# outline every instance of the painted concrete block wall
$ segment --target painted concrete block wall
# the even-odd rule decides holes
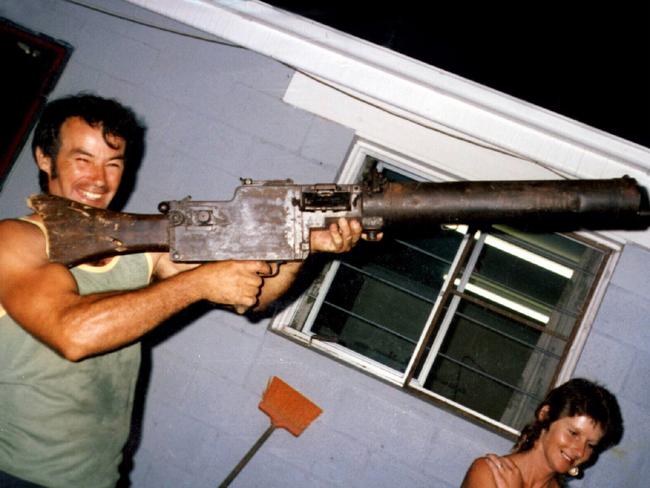
[[[256,408],[270,375],[280,376],[323,408],[324,414],[298,439],[281,430],[274,433],[232,486],[335,487],[458,486],[471,459],[485,452],[507,452],[510,441],[397,389],[293,343],[267,330],[268,319],[253,321],[222,310],[194,307],[155,331],[145,341],[144,373],[140,392],[145,399],[135,417],[132,466],[127,466],[132,484],[137,487],[200,487],[217,485],[266,428],[269,419]],[[76,49],[53,96],[85,90],[119,98],[140,113],[148,124],[147,152],[128,211],[153,212],[159,201],[191,194],[195,198],[229,199],[240,175],[261,179],[290,177],[301,182],[332,181],[352,142],[353,131],[282,103],[281,99],[293,70],[260,55],[232,47],[186,38],[117,19],[60,0],[7,0],[0,5],[0,16],[72,44]],[[606,455],[579,486],[641,486],[649,470],[645,457],[650,409],[647,384],[649,337],[644,321],[650,307],[647,296],[649,251],[631,246],[624,253],[578,367],[579,374],[606,382],[621,398],[629,428],[622,447]],[[37,190],[35,168],[28,150],[23,152],[0,194],[0,218],[25,214],[24,197]],[[117,0],[94,3],[114,12],[194,34],[198,32]]]
[[[576,370],[577,375],[597,378],[609,387],[619,400],[625,424],[625,431],[622,443],[602,456],[584,483],[584,487],[635,486],[645,486],[650,475],[650,459],[646,454],[650,446],[650,322],[650,251],[641,247],[628,245],[623,252],[609,286],[593,328]]]

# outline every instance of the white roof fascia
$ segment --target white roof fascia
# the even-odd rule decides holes
[[[650,149],[628,141],[403,55],[255,0],[126,0],[131,3],[189,25],[287,64],[298,70],[374,102],[417,121],[429,121],[433,125],[511,152],[559,174],[579,178],[601,178],[618,177],[626,174],[635,178],[644,186],[650,188]],[[650,247],[650,231],[615,233],[619,237]],[[462,169],[456,174],[466,177]],[[357,126],[346,124],[362,133]],[[303,108],[311,108],[307,102]]]
[[[169,17],[288,64],[296,68],[367,95],[375,99],[462,132],[513,150],[499,133],[491,134],[484,129],[480,134],[473,134],[469,120],[480,111],[512,121],[587,147],[623,164],[647,174],[650,169],[650,150],[646,148],[575,121],[400,54],[255,0],[126,0],[132,3]],[[432,92],[460,101],[472,112],[451,114],[441,110],[436,96],[429,100]],[[565,167],[558,170],[576,174]]]

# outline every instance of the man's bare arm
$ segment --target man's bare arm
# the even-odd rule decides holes
[[[16,221],[2,221],[0,225],[0,295],[0,302],[7,312],[30,333],[70,360],[74,361],[115,349],[134,341],[175,313],[192,303],[202,299],[229,305],[249,307],[256,303],[262,281],[258,273],[268,274],[271,268],[264,262],[215,262],[182,272],[142,289],[126,292],[113,292],[80,296],[72,274],[65,266],[49,263],[45,251],[45,242],[42,233],[33,225]]]

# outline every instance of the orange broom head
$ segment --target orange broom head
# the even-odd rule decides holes
[[[283,428],[287,430],[295,436],[299,436],[310,424],[314,420],[322,413],[322,409],[308,399],[276,376],[272,377],[260,403],[259,408],[270,417],[273,426]]]

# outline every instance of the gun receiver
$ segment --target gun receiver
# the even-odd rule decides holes
[[[329,184],[297,185],[290,180],[260,181],[242,180],[231,201],[194,201],[190,199],[162,202],[159,206],[162,215],[129,214],[98,209],[54,196],[38,195],[30,197],[28,203],[43,219],[48,235],[48,253],[51,261],[71,265],[114,254],[148,251],[169,251],[173,261],[196,262],[232,259],[280,261],[305,259],[309,253],[310,229],[325,228],[340,217],[358,219],[372,240],[381,229],[403,225],[420,228],[448,224],[513,224],[540,225],[551,230],[565,230],[569,228],[624,228],[631,223],[637,227],[645,211],[645,195],[634,179],[627,177],[605,180],[485,181],[480,182],[404,183],[388,182],[376,176],[373,180],[362,184]]]

